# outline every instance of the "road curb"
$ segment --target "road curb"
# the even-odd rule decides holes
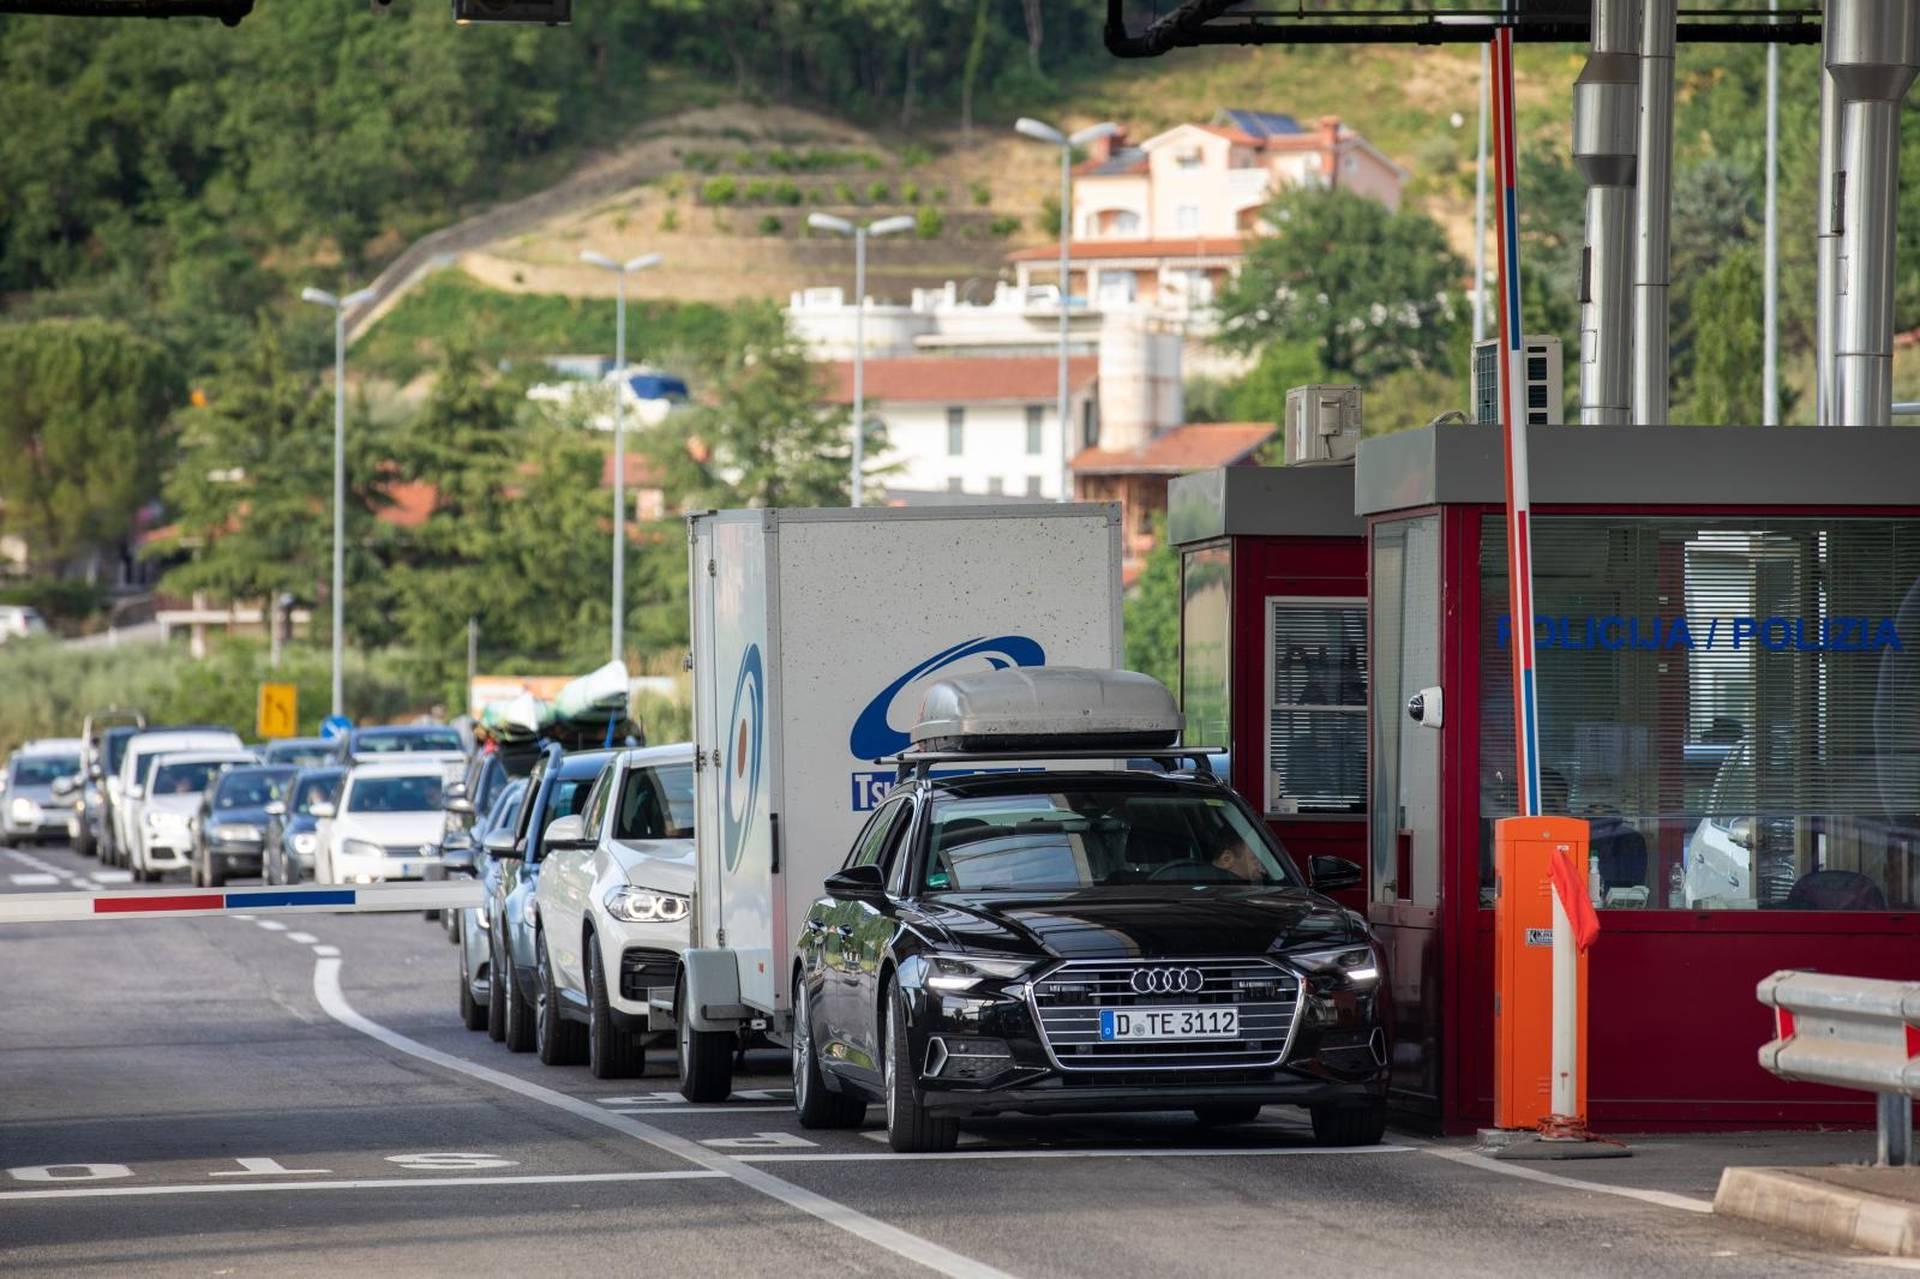
[[[1827,1179],[1826,1175],[1839,1169],[1725,1168],[1714,1201],[1715,1214],[1736,1217],[1888,1256],[1920,1258],[1920,1199],[1893,1197]],[[1891,1185],[1920,1186],[1920,1177],[1904,1169],[1844,1169],[1845,1174],[1893,1173]]]

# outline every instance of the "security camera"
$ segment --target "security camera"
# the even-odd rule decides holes
[[[1443,722],[1443,699],[1441,687],[1429,686],[1421,689],[1409,698],[1406,704],[1407,713],[1414,722],[1428,728],[1439,729]]]

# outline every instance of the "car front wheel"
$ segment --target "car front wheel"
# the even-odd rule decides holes
[[[906,1032],[905,1004],[896,981],[890,981],[886,997],[883,1075],[889,1147],[899,1153],[945,1152],[956,1148],[959,1133],[958,1120],[928,1114],[916,1094]]]
[[[588,1029],[588,1065],[594,1077],[604,1079],[637,1077],[645,1071],[645,1048],[640,1035],[623,1031],[615,1025],[597,939],[590,935],[586,939],[586,971],[590,1009]]]
[[[819,1065],[807,994],[803,983],[796,980],[793,996],[794,1015],[792,1069],[795,1108],[801,1127],[811,1129],[841,1129],[858,1127],[864,1120],[867,1104],[858,1095],[828,1091]]]
[[[475,999],[473,995],[471,965],[467,948],[462,944],[459,953],[459,984],[458,1007],[463,1026],[470,1031],[477,1031],[487,1028],[489,1007]]]
[[[546,936],[542,931],[535,938],[539,981],[535,999],[535,1032],[538,1055],[543,1064],[551,1066],[578,1065],[586,1058],[585,1027],[564,1017]]]

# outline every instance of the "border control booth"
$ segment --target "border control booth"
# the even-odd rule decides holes
[[[1181,558],[1181,700],[1188,741],[1225,744],[1230,754],[1225,772],[1233,786],[1256,807],[1297,859],[1332,854],[1366,867],[1367,557],[1363,523],[1354,512],[1354,464],[1329,461],[1274,467],[1228,467],[1179,476],[1170,485],[1168,536]],[[1356,910],[1366,901],[1365,887],[1333,894]]]
[[[1591,823],[1590,871],[1603,932],[1591,955],[1589,1119],[1601,1131],[1871,1123],[1872,1107],[1852,1094],[1783,1082],[1759,1068],[1755,1052],[1773,1033],[1755,985],[1781,967],[1910,980],[1920,973],[1920,431],[1904,428],[1531,427],[1535,615],[1529,628],[1508,619],[1502,448],[1497,428],[1440,425],[1364,441],[1353,473],[1355,508],[1367,527],[1370,770],[1365,825],[1368,914],[1387,948],[1395,1027],[1395,1105],[1449,1132],[1490,1121],[1494,1067],[1492,822],[1515,810],[1510,645],[1531,632],[1536,652],[1544,807]],[[1246,616],[1253,594],[1350,594],[1362,574],[1346,568],[1338,586],[1286,573],[1287,556],[1244,550],[1225,527],[1232,554],[1206,559],[1209,541],[1184,546],[1185,677],[1229,681],[1234,783],[1259,796],[1265,757],[1244,758],[1248,717],[1260,723],[1261,629]],[[1234,622],[1224,655],[1195,646],[1211,589]],[[1437,687],[1443,696],[1439,726],[1410,719],[1408,698]]]

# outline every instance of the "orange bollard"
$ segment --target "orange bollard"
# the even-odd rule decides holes
[[[1495,905],[1495,1043],[1494,1126],[1503,1129],[1534,1129],[1553,1112],[1553,957],[1554,891],[1551,878],[1553,853],[1564,849],[1578,868],[1588,866],[1589,826],[1584,820],[1550,816],[1504,819],[1495,823],[1496,900]],[[1574,1010],[1576,1114],[1584,1120],[1587,1110],[1587,955],[1577,954],[1576,1005]]]

